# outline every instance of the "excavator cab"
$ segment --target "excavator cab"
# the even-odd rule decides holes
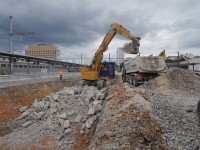
[[[98,78],[103,79],[107,79],[105,80],[113,79],[115,76],[115,71],[114,67],[115,63],[113,62],[105,62],[101,64],[100,77]]]

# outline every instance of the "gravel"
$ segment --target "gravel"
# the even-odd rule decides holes
[[[198,124],[197,111],[197,105],[200,96],[199,92],[200,86],[199,76],[196,75],[190,70],[175,69],[164,74],[157,78],[141,86],[146,89],[146,94],[148,97],[150,105],[153,110],[154,114],[158,117],[158,121],[161,126],[161,130],[169,148],[170,149],[193,150],[200,146],[200,128]]]

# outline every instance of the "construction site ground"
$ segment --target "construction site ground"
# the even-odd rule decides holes
[[[137,87],[122,82],[120,72],[115,79],[108,82],[106,88],[100,92],[94,87],[86,86],[79,92],[75,92],[79,87],[80,76],[61,80],[57,79],[51,80],[45,79],[35,82],[31,82],[22,81],[10,83],[5,86],[1,82],[0,95],[0,150],[45,150],[58,149],[81,150],[111,150],[115,149],[124,150],[189,150],[198,149],[200,141],[200,129],[197,116],[197,105],[200,95],[200,77],[190,70],[174,69],[162,74],[158,77]],[[37,101],[47,103],[47,98],[53,97],[57,94],[60,99],[55,101],[57,106],[52,106],[54,103],[50,104],[46,110],[39,110],[46,114],[38,120],[31,120],[27,116],[22,119],[23,113],[18,110],[26,105],[31,111],[30,116],[36,114],[36,107]],[[70,127],[64,128],[66,130],[62,132],[62,117],[66,120],[70,120]],[[48,121],[51,117],[51,124],[56,128],[44,128]],[[98,103],[98,111],[91,114],[91,109]],[[89,125],[87,121],[91,121],[91,117],[93,122]],[[86,100],[88,95],[90,95],[89,102]],[[64,117],[63,114],[69,114],[69,117]],[[50,113],[56,108],[56,113]],[[69,96],[67,98],[64,93]],[[104,98],[100,98],[103,94]]]

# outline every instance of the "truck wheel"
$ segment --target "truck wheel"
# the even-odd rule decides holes
[[[106,80],[101,80],[97,81],[97,89],[100,90],[106,85]]]
[[[132,80],[132,82],[134,86],[138,86],[138,81],[133,75]]]
[[[126,82],[126,71],[124,67],[122,69],[122,81],[125,82]]]
[[[126,82],[126,76],[124,75],[122,75],[122,81],[125,82]]]
[[[135,76],[130,76],[130,84],[133,85],[133,77]]]

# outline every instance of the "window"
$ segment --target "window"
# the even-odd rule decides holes
[[[6,64],[1,64],[1,67],[6,67]]]

